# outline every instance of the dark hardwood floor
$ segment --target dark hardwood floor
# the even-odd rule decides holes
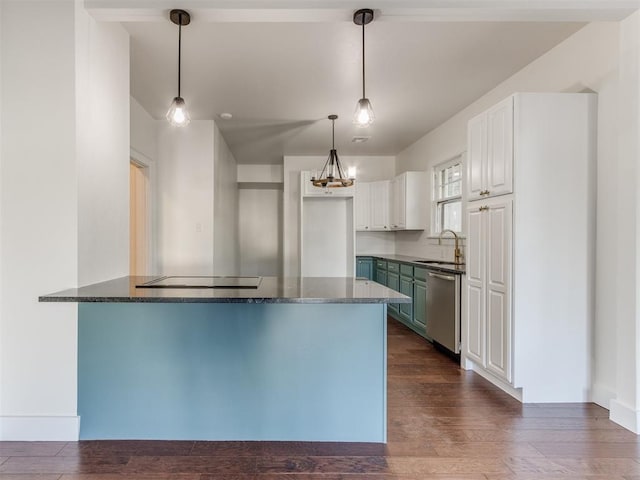
[[[250,442],[107,441],[85,442],[0,442],[0,480],[142,480],[161,479],[170,480],[381,480],[456,479],[477,480],[546,479],[640,480],[640,442],[637,436],[609,421],[607,411],[593,404],[522,405],[475,374],[466,372],[396,321],[389,319],[388,366],[388,442],[387,446],[367,444]]]

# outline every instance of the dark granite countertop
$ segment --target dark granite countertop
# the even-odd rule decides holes
[[[427,259],[419,257],[393,254],[357,254],[356,257],[366,257],[375,258],[394,261],[432,270],[449,273],[463,275],[465,274],[465,264],[458,265],[447,263],[447,261],[440,259]],[[437,262],[426,264],[420,261]]]
[[[161,277],[159,276],[140,277],[128,276],[104,282],[45,295],[38,299],[42,302],[94,302],[135,303],[252,303],[335,304],[358,303],[367,304],[378,303],[411,303],[411,298],[370,280],[348,277],[328,278],[306,277],[301,278],[263,277],[258,288],[140,288],[136,286]]]

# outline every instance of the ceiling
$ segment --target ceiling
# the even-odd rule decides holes
[[[327,115],[336,113],[336,145],[341,155],[392,155],[396,154],[582,27],[582,23],[552,22],[471,22],[375,21],[366,27],[367,91],[376,115],[376,122],[367,129],[356,128],[351,121],[356,102],[361,95],[361,29],[349,21],[307,23],[287,22],[200,22],[195,15],[190,26],[183,28],[182,94],[193,119],[215,119],[239,164],[281,164],[283,155],[326,155],[330,147],[331,131]],[[177,26],[164,22],[123,22],[131,37],[131,93],[154,118],[162,119],[177,90]],[[354,135],[371,136],[366,143],[352,143]],[[217,116],[223,112],[233,113],[233,120],[223,120]]]

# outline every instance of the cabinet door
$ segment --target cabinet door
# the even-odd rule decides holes
[[[376,276],[375,281],[380,284],[386,286],[387,286],[387,273],[385,270],[381,269],[376,269]]]
[[[467,148],[467,177],[466,182],[467,196],[467,200],[470,201],[481,198],[481,192],[485,191],[486,175],[486,161],[487,153],[486,130],[486,114],[482,114],[470,120],[468,125]]]
[[[513,147],[513,126],[514,108],[513,97],[509,97],[487,111],[487,133],[488,141],[486,190],[489,192],[487,196],[493,196],[511,193],[513,189],[513,162],[514,158]]]
[[[404,229],[406,225],[406,174],[402,174],[394,178],[391,184],[392,211],[391,220],[391,227],[393,230]]]
[[[400,288],[399,284],[400,276],[399,274],[391,272],[387,272],[387,286],[392,289],[399,292]],[[388,307],[392,312],[397,313],[398,311],[398,304],[392,303]]]
[[[355,197],[356,207],[355,213],[356,217],[356,231],[366,231],[370,229],[371,211],[370,207],[371,205],[371,183],[366,183],[356,182],[356,193]]]
[[[427,291],[425,282],[415,279],[413,287],[414,292],[413,295],[413,323],[422,330],[426,330],[426,325],[427,321],[426,314],[426,299]]]
[[[467,208],[467,236],[466,259],[466,295],[464,295],[465,311],[462,342],[465,356],[481,365],[485,366],[485,288],[484,284],[485,268],[484,212],[476,202]]]
[[[512,349],[511,332],[511,295],[512,221],[512,200],[491,202],[488,211],[483,213],[486,219],[486,242],[487,246],[486,273],[486,323],[487,327],[486,368],[490,371],[508,382],[512,382],[511,353]]]
[[[356,276],[359,277],[366,278],[372,280],[373,274],[372,276],[373,270],[373,260],[370,258],[365,258],[359,257],[356,261]]]
[[[408,296],[413,298],[413,278],[401,275],[399,280],[400,284],[399,287],[400,293]],[[400,317],[407,323],[410,324],[414,321],[412,316],[413,312],[412,303],[402,303],[398,305],[398,309]]]
[[[371,216],[370,229],[378,231],[389,231],[389,191],[390,181],[379,181],[370,184]]]
[[[427,187],[429,183],[429,177],[426,172],[416,171],[411,171],[403,173],[406,177],[405,181],[404,224],[404,228],[408,230],[424,230],[428,222],[427,218],[429,201],[427,197]]]

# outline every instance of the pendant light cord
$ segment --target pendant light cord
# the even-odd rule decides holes
[[[365,17],[365,13],[362,13],[362,89],[363,93],[362,94],[362,98],[366,98],[365,91],[365,21],[364,23]]]
[[[179,42],[178,63],[178,97],[181,97],[181,40],[182,18],[182,13],[180,13],[179,16]]]

